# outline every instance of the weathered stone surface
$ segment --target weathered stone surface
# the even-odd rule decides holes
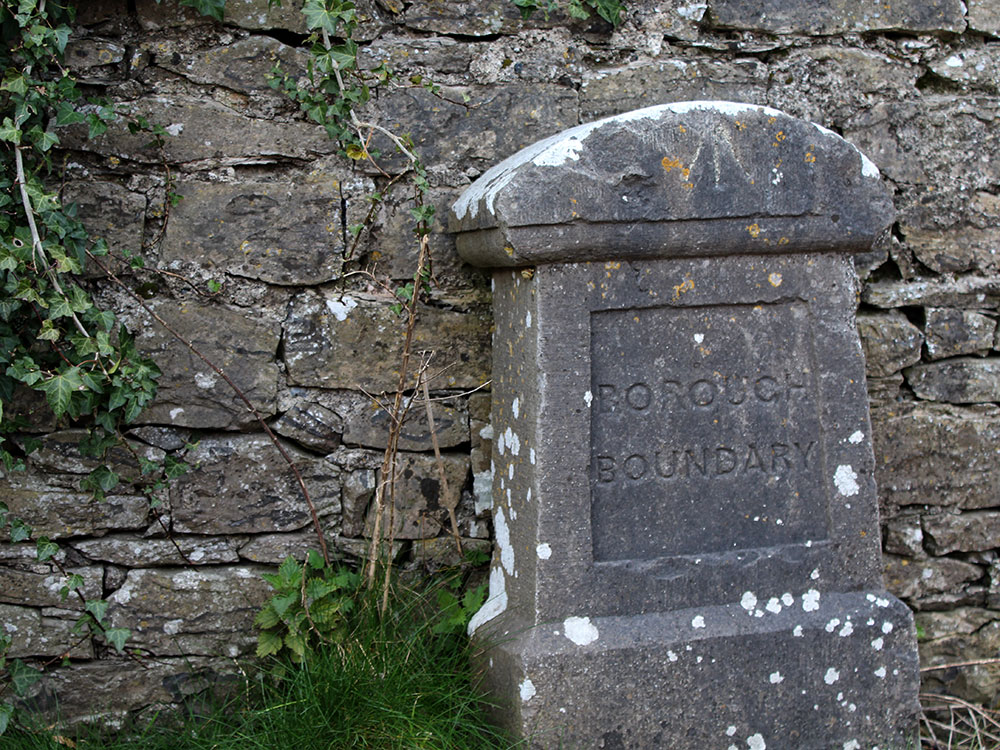
[[[953,552],[985,551],[994,549],[1000,536],[1000,513],[992,511],[976,511],[961,513],[947,512],[923,516],[923,529],[928,548],[935,555],[943,555]]]
[[[472,0],[460,3],[444,3],[433,0],[418,0],[407,4],[406,11],[402,10],[403,5],[394,0],[389,0],[388,7],[396,13],[402,12],[403,23],[408,27],[422,31],[470,36],[482,36],[513,32],[523,23],[518,8],[511,3],[500,0]],[[567,18],[561,13],[553,16],[552,23],[565,22]],[[541,13],[536,13],[535,24],[541,21]]]
[[[175,535],[168,539],[139,539],[129,536],[114,535],[95,540],[84,540],[71,543],[72,548],[92,560],[112,563],[123,566],[132,566],[138,563],[144,566],[233,563],[239,560],[237,549],[242,540],[238,537],[210,538]]]
[[[274,361],[280,334],[279,326],[243,310],[189,300],[178,303],[171,300],[152,300],[146,304],[228,375],[263,416],[274,414],[278,379],[278,368]],[[162,371],[156,400],[140,416],[139,421],[189,427],[231,429],[256,423],[243,402],[217,374],[143,311],[138,311],[129,325],[137,334],[138,347],[156,361]]]
[[[1000,53],[993,45],[980,48],[949,50],[936,60],[931,62],[929,67],[934,73],[942,78],[972,89],[980,89],[995,94],[998,90],[998,79],[1000,79]]]
[[[480,56],[476,50],[482,45],[465,44],[447,36],[411,37],[387,33],[358,50],[359,68],[371,69],[383,63],[396,73],[416,74],[433,72],[435,81],[439,80],[442,74],[460,74],[468,71],[471,63]]]
[[[929,268],[939,273],[954,273],[972,270],[989,272],[996,269],[1000,263],[997,246],[1000,241],[1000,231],[995,227],[983,228],[962,224],[945,230],[920,228],[902,222],[901,231],[916,257]]]
[[[388,411],[376,407],[364,396],[364,402],[356,398],[345,410],[344,444],[384,449],[387,443],[390,425]],[[435,430],[439,448],[452,448],[468,441],[469,425],[467,410],[460,405],[453,406],[447,401],[434,401],[432,405]],[[399,436],[399,449],[406,451],[430,451],[433,447],[425,403],[416,400],[409,408]]]
[[[885,582],[889,591],[902,599],[913,602],[925,597],[946,592],[958,592],[965,585],[977,581],[983,577],[984,569],[978,566],[949,558],[927,558],[919,560],[891,555],[885,555]]]
[[[285,325],[285,361],[290,382],[300,385],[352,389],[362,388],[375,393],[394,390],[398,385],[398,370],[403,343],[405,320],[392,312],[388,303],[364,299],[357,295],[328,293],[321,294],[302,293],[292,301]],[[413,352],[435,352],[432,371],[443,371],[433,382],[433,388],[474,388],[489,379],[489,319],[480,313],[461,313],[421,306],[418,313],[419,322],[414,333]]]
[[[149,501],[142,495],[110,495],[103,501],[94,500],[91,493],[76,491],[53,483],[48,479],[33,473],[29,474],[12,473],[7,478],[0,478],[0,494],[12,513],[30,525],[36,534],[45,535],[53,539],[92,535],[101,536],[111,531],[144,529],[148,523]]]
[[[1000,358],[980,359],[963,357],[914,366],[905,371],[905,376],[908,384],[919,398],[959,404],[966,403],[984,403],[1000,401]]]
[[[126,15],[128,11],[126,0],[91,0],[77,9],[76,19],[79,24],[86,25],[91,25],[99,23],[115,18],[120,18]]]
[[[862,292],[862,301],[881,308],[893,308],[907,306],[927,306],[978,309],[1000,305],[1000,279],[971,276],[964,276],[956,279],[917,279],[909,281],[876,282],[868,285]]]
[[[992,348],[997,327],[997,320],[977,312],[947,308],[930,307],[925,310],[926,316],[924,328],[929,359],[939,359],[967,354],[986,354]]]
[[[996,459],[996,446],[1000,440],[1000,411],[994,408],[968,409],[932,404],[910,404],[872,411],[876,461],[876,476],[880,497],[887,507],[911,505],[934,505],[976,509],[1000,505],[1000,464]]]
[[[1000,151],[1000,134],[996,125],[1000,110],[1000,100],[988,97],[960,99],[945,95],[927,94],[916,100],[883,102],[858,112],[843,125],[844,135],[866,153],[888,177],[898,182],[940,186],[936,191],[920,190],[919,213],[937,212],[937,226],[953,224],[949,201],[960,202],[963,194],[968,204],[968,190],[986,190],[1000,178],[1000,165],[995,157]],[[899,209],[905,217],[912,208],[902,204]],[[927,223],[922,223],[925,228],[933,228]],[[967,146],[975,142],[975,149]]]
[[[923,542],[924,538],[920,514],[906,513],[893,518],[883,523],[885,534],[883,545],[883,551],[907,557],[925,557]]]
[[[377,484],[375,469],[358,469],[347,474],[344,480],[342,492],[342,520],[341,533],[346,537],[359,537],[363,535],[365,530],[365,520],[369,506],[374,496]]]
[[[931,667],[962,663],[979,659],[993,659],[1000,648],[1000,619],[996,613],[976,608],[962,607],[949,612],[917,612],[916,617],[917,626],[922,635],[920,645],[921,665]],[[929,670],[922,674],[924,692],[940,692],[985,705],[993,705],[1000,690],[1000,670],[996,665],[985,664]]]
[[[226,45],[209,49],[189,50],[184,46],[168,39],[159,42],[152,48],[154,64],[181,75],[197,83],[221,86],[254,97],[279,97],[284,96],[268,86],[268,78],[275,64],[280,64],[285,72],[296,78],[305,73],[307,58],[305,54],[270,37],[262,36],[252,36]]]
[[[128,713],[147,706],[174,707],[199,693],[206,692],[219,683],[232,685],[238,677],[238,670],[231,659],[212,660],[199,657],[151,659],[143,661],[141,668],[136,668],[134,660],[120,657],[71,664],[57,670],[47,671],[41,681],[30,688],[29,709],[70,724],[103,719],[119,725]]]
[[[395,505],[393,525],[395,539],[426,539],[435,537],[451,529],[447,508],[457,508],[469,469],[469,461],[466,455],[442,454],[442,462],[447,485],[447,492],[442,485],[436,457],[414,454],[399,454],[397,461],[397,476],[394,489]],[[374,508],[369,505],[365,526],[365,536],[371,536],[374,532]],[[389,510],[387,507],[383,522],[383,534],[388,537]],[[379,474],[378,481],[384,481]]]
[[[65,186],[64,201],[78,204],[78,215],[92,237],[105,239],[112,250],[119,253],[123,251],[138,252],[142,243],[144,223],[147,201],[144,195],[131,191],[115,183],[105,181],[91,180],[83,182],[70,182]],[[108,258],[102,258],[102,263],[108,263]]]
[[[869,397],[870,407],[874,408],[891,404],[897,400],[900,394],[900,390],[904,379],[902,373],[897,373],[891,376],[883,378],[867,378],[867,388]]]
[[[916,32],[925,31],[945,31],[960,32],[965,29],[964,6],[960,0],[919,0],[877,5],[860,5],[849,0],[827,0],[806,4],[792,0],[765,0],[761,2],[749,3],[738,0],[712,0],[709,8],[713,24],[729,28],[750,29],[779,34],[802,33],[816,35],[829,35],[855,31],[900,30]]]
[[[273,428],[276,433],[293,440],[313,450],[328,452],[335,450],[342,442],[341,437],[344,427],[344,420],[339,414],[319,404],[302,401],[294,404],[274,423]]]
[[[143,568],[130,570],[124,584],[109,597],[108,618],[114,627],[125,627],[133,630],[129,645],[152,649],[158,655],[194,655],[235,657],[247,653],[256,641],[253,617],[273,591],[259,576],[270,569],[247,566],[233,566],[216,568]]]
[[[176,190],[185,198],[173,210],[162,252],[165,262],[191,260],[214,272],[223,272],[278,284],[319,284],[336,279],[340,274],[344,250],[341,211],[340,182],[331,175],[313,176],[298,182],[259,182],[243,181],[236,183],[181,182]]]
[[[1000,10],[992,0],[966,0],[968,11],[968,23],[970,29],[991,34],[1000,37]]]
[[[869,108],[877,103],[916,95],[915,83],[922,69],[903,60],[868,50],[842,46],[819,45],[790,50],[788,56],[767,67],[769,82],[766,103],[794,115],[822,123],[839,123],[861,110]]]
[[[580,93],[582,119],[591,120],[656,104],[694,100],[720,100],[741,101],[757,104],[767,104],[768,73],[766,66],[754,59],[737,60],[732,62],[715,59],[672,57],[667,60],[638,62],[624,68],[596,71],[582,81]]]
[[[493,431],[490,421],[491,398],[489,393],[479,392],[470,396],[469,401],[470,429],[471,445],[470,456],[473,479],[474,510],[477,515],[488,514],[492,507],[492,494],[493,474],[491,460],[493,445]]]
[[[919,361],[924,337],[920,329],[909,322],[903,314],[897,311],[886,313],[858,313],[857,318],[857,327],[866,359],[866,370],[868,377],[883,377],[890,376],[906,367]]]
[[[462,93],[469,95],[469,108],[437,98],[422,88],[398,90],[382,97],[376,106],[380,119],[394,124],[398,131],[411,134],[418,153],[425,163],[443,163],[487,165],[501,159],[536,140],[579,122],[578,96],[572,88],[549,84],[512,83],[500,86],[447,89],[442,92],[451,100],[462,101]],[[376,135],[375,141],[386,156],[382,163],[394,169],[405,163],[388,141]]]
[[[79,443],[88,435],[85,429],[67,429],[52,432],[40,438],[41,445],[30,455],[30,465],[41,472],[46,472],[50,480],[63,484],[77,481],[77,477],[64,477],[60,479],[53,475],[66,474],[86,474],[100,466],[106,464],[119,475],[125,477],[138,478],[140,474],[139,468],[133,456],[132,451],[148,460],[159,461],[164,458],[164,452],[154,447],[134,442],[130,443],[131,450],[117,445],[110,450],[104,460],[82,455],[79,449]]]
[[[223,105],[205,98],[169,97],[147,98],[125,107],[133,114],[145,116],[149,121],[161,124],[173,135],[164,142],[164,154],[169,162],[207,162],[219,164],[268,164],[285,157],[306,159],[333,152],[336,148],[321,127],[297,120],[284,122],[246,117]],[[85,129],[68,129],[63,144],[118,159],[129,159],[144,163],[160,164],[161,157],[157,149],[148,147],[150,137],[145,133],[130,134],[123,121],[96,138],[87,141]]]
[[[487,539],[460,538],[461,552],[456,544],[455,538],[451,536],[442,536],[437,538],[416,540],[413,542],[412,555],[414,562],[435,567],[456,567],[466,562],[469,554],[474,553],[488,555],[492,548],[492,542]]]
[[[868,251],[893,212],[876,168],[845,140],[814,125],[767,108],[728,102],[686,102],[650,108],[576,127],[535,144],[489,170],[455,203],[449,227],[459,233],[458,250],[471,263],[488,266],[528,265],[549,261],[564,247],[572,248],[572,260],[617,260],[688,255],[828,250],[840,242],[842,251]],[[712,220],[712,232],[699,231],[698,219]],[[613,147],[615,159],[599,162],[601,154]]]
[[[10,658],[20,658],[46,656],[60,656],[67,653],[72,658],[93,658],[93,647],[90,639],[84,639],[81,643],[79,635],[71,632],[76,620],[46,617],[37,609],[33,608],[0,604],[0,626],[5,634],[11,638],[10,648],[4,654]]]
[[[197,468],[175,481],[170,487],[173,530],[180,533],[211,534],[245,534],[300,530],[312,522],[309,509],[291,470],[268,438],[262,435],[234,435],[204,438],[184,458]],[[340,470],[327,460],[310,457],[286,446],[302,475],[318,513],[322,516],[338,512],[340,505]]]
[[[89,79],[97,73],[105,72],[113,74],[117,72],[114,68],[104,71],[94,70],[109,66],[115,66],[125,60],[126,48],[122,45],[110,40],[93,37],[72,39],[65,47],[64,57],[67,66],[75,73]]]
[[[22,562],[8,564],[0,568],[0,601],[11,604],[38,607],[56,607],[82,611],[84,606],[77,595],[72,592],[64,601],[59,592],[67,583],[67,579],[57,567],[47,563]],[[100,566],[71,566],[66,568],[68,574],[77,574],[83,577],[84,582],[80,589],[84,597],[88,599],[100,598],[102,594],[103,570]]]

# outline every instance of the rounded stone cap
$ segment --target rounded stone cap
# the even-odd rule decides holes
[[[866,252],[895,217],[891,199],[876,167],[856,147],[825,128],[767,107],[734,102],[696,101],[659,105],[581,125],[535,143],[488,170],[465,191],[452,207],[448,229],[457,234],[458,251],[467,262],[481,266],[511,266],[543,263],[749,253],[817,252]]]

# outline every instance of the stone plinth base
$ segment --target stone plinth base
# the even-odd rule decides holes
[[[917,656],[912,646],[912,615],[901,602],[878,593],[821,594],[809,592],[801,596],[781,595],[764,602],[748,594],[741,603],[629,617],[572,618],[560,623],[543,624],[521,634],[491,634],[500,643],[487,651],[489,687],[498,701],[497,719],[514,733],[530,738],[531,748],[650,750],[663,747],[672,750],[861,750],[913,747],[917,707],[912,701],[912,686],[918,678]]]

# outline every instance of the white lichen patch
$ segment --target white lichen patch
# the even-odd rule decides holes
[[[707,9],[707,3],[703,2],[694,2],[687,5],[676,7],[677,14],[686,19],[693,22],[697,22],[701,21]]]
[[[803,629],[801,625],[796,625],[793,631],[793,637],[803,637],[804,633],[803,634]]]
[[[782,603],[787,607],[791,607],[794,603],[794,598],[789,592],[785,592],[787,593],[782,594],[781,599]]]
[[[747,743],[749,750],[766,750],[766,744],[762,734],[758,733],[747,738]]]
[[[810,589],[803,595],[802,606],[803,610],[807,612],[819,610],[820,592],[814,589]]]
[[[344,294],[340,300],[327,300],[326,305],[331,314],[339,321],[345,321],[348,315],[358,304],[356,300]]]
[[[738,728],[734,725],[730,725],[726,730],[726,735],[730,737],[734,736]]]
[[[565,619],[563,623],[563,633],[565,637],[577,645],[584,646],[589,644],[597,640],[599,636],[598,629],[590,621],[590,617],[582,617],[572,616]]]
[[[875,676],[881,679],[883,679],[886,677],[887,673],[886,667],[882,666],[875,670],[874,673]]]
[[[826,672],[824,676],[824,682],[829,685],[833,684],[839,680],[840,674],[838,670],[832,667],[830,667]]]
[[[768,602],[764,609],[774,614],[780,613],[782,609],[782,605],[776,597],[772,597]]]
[[[858,494],[860,487],[857,482],[858,476],[852,466],[845,464],[841,464],[837,468],[834,474],[833,481],[838,491],[842,496],[849,497]]]
[[[874,650],[879,651],[883,650],[884,644],[884,640],[882,637],[878,637],[871,642],[871,646]]]
[[[839,626],[841,622],[839,618],[833,618],[826,624],[825,628],[826,632],[831,633]]]
[[[705,337],[703,333],[696,333],[692,336],[695,343],[700,344],[704,342]]]
[[[757,598],[753,592],[747,591],[742,596],[740,603],[743,608],[749,612],[752,613],[758,602]]]
[[[678,661],[678,657],[676,653],[671,650],[668,650],[667,653],[668,660],[671,662],[675,662]]]
[[[852,444],[857,444],[861,443],[864,439],[864,433],[859,430],[849,436],[848,441]]]
[[[846,637],[852,634],[854,629],[853,623],[846,621],[838,634],[841,637]]]
[[[175,421],[179,415],[183,413],[184,409],[180,407],[169,410],[169,416],[171,421]]]
[[[214,373],[196,372],[194,378],[196,387],[203,390],[209,390],[213,388],[217,382],[217,378]]]
[[[548,147],[532,159],[531,163],[537,166],[548,166],[555,167],[560,166],[569,161],[577,161],[583,148],[583,143],[575,138],[571,137],[564,140],[557,141]]]
[[[784,677],[780,673],[780,671],[775,671],[769,675],[769,682],[772,684],[779,684],[784,681]]]
[[[507,609],[508,599],[505,586],[505,578],[503,570],[499,567],[494,566],[491,570],[489,582],[489,596],[483,605],[470,620],[467,629],[468,635],[472,636],[480,626],[503,613]]]
[[[861,746],[855,738],[843,744],[843,750],[860,750]]]
[[[593,400],[593,396],[592,392],[588,390],[583,394],[583,399],[587,407],[590,408]]]
[[[693,618],[691,622],[691,626],[696,629],[701,629],[706,627],[706,624],[703,615],[698,615]]]
[[[501,564],[508,575],[513,575],[514,571],[514,550],[510,541],[510,533],[506,518],[502,508],[498,508],[494,517],[494,525],[496,541],[500,551],[500,558]]]
[[[551,547],[548,543],[539,543],[536,547],[536,553],[538,558],[542,560],[548,560],[551,556],[552,552]]]
[[[536,695],[536,689],[531,680],[527,677],[519,684],[519,693],[522,701],[526,702]]]
[[[888,621],[885,621],[882,626],[882,632],[887,635],[891,633],[894,627],[892,623]]]
[[[511,405],[513,415],[515,419],[519,418],[520,403],[518,397],[515,397],[512,402],[512,407]]]

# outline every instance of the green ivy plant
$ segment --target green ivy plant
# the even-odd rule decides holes
[[[620,26],[621,16],[625,4],[619,0],[511,0],[519,8],[524,19],[529,18],[534,12],[541,10],[547,19],[551,13],[558,11],[565,12],[569,17],[585,20],[590,18],[592,13],[595,13],[614,27]]]

